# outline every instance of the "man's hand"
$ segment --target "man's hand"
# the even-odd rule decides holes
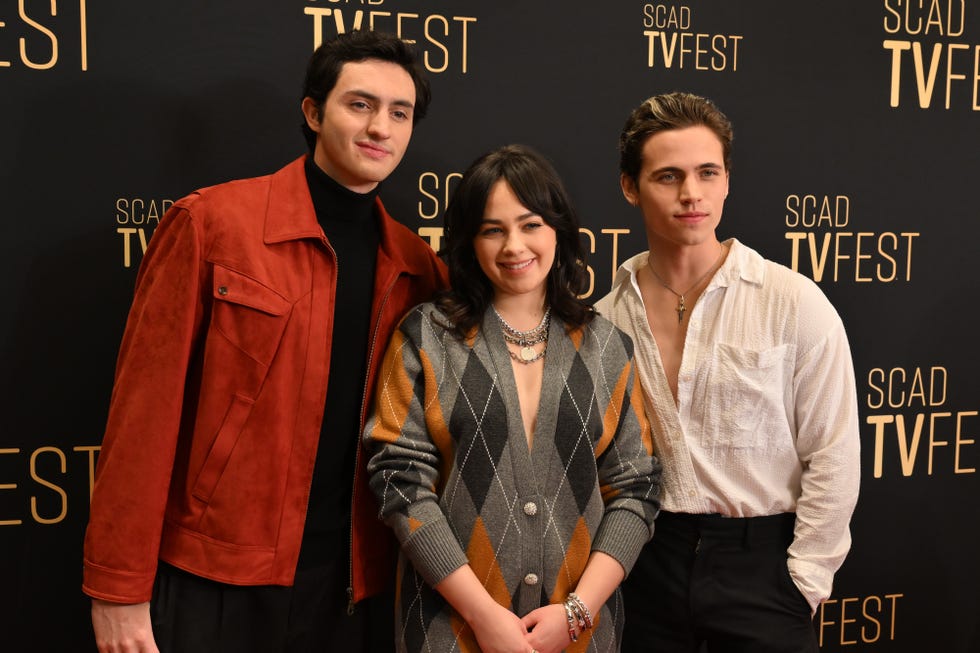
[[[96,643],[100,653],[159,653],[153,636],[148,602],[137,604],[122,604],[93,599],[92,604],[92,620]]]

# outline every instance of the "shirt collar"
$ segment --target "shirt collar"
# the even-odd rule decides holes
[[[730,238],[723,243],[730,246],[730,251],[725,261],[709,283],[708,289],[716,286],[721,287],[727,287],[739,280],[756,285],[762,285],[765,272],[765,261],[759,253],[741,243],[736,238]],[[638,295],[639,289],[636,278],[637,273],[647,262],[649,255],[649,251],[644,251],[630,258],[621,264],[616,273],[613,283],[613,288],[617,288],[629,282]]]

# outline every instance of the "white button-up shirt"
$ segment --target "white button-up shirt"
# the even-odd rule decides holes
[[[815,283],[732,239],[728,256],[691,311],[677,382],[677,403],[670,390],[637,283],[636,274],[647,262],[648,252],[632,257],[618,269],[611,293],[595,304],[598,311],[634,338],[637,364],[655,440],[655,452],[663,465],[663,509],[672,512],[748,517],[796,512],[795,538],[788,552],[790,574],[813,608],[830,595],[833,577],[850,547],[849,522],[858,496],[860,471],[858,410],[854,371],[846,334],[838,314]]]

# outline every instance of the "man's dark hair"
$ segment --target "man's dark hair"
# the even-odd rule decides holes
[[[425,116],[431,97],[431,91],[423,69],[418,62],[416,53],[412,46],[394,35],[369,30],[356,30],[341,34],[330,40],[322,43],[314,52],[308,64],[304,81],[302,98],[310,97],[315,103],[321,116],[326,98],[334,87],[345,63],[365,61],[371,59],[394,63],[402,67],[412,78],[416,92],[415,105],[413,111],[413,126]],[[302,128],[310,150],[315,149],[316,135],[304,122]]]
[[[697,126],[704,126],[711,130],[721,142],[725,169],[730,172],[733,135],[732,124],[711,100],[691,93],[673,92],[648,98],[638,107],[632,111],[625,124],[619,139],[620,171],[636,183],[642,166],[642,150],[649,138],[660,132]]]

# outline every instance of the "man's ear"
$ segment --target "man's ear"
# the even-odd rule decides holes
[[[620,180],[621,189],[625,198],[631,205],[636,206],[638,205],[638,191],[635,182],[630,176],[625,173],[621,173]]]
[[[307,125],[311,130],[318,133],[321,121],[321,117],[320,106],[312,98],[307,96],[303,100],[301,104],[302,111],[305,117]]]

